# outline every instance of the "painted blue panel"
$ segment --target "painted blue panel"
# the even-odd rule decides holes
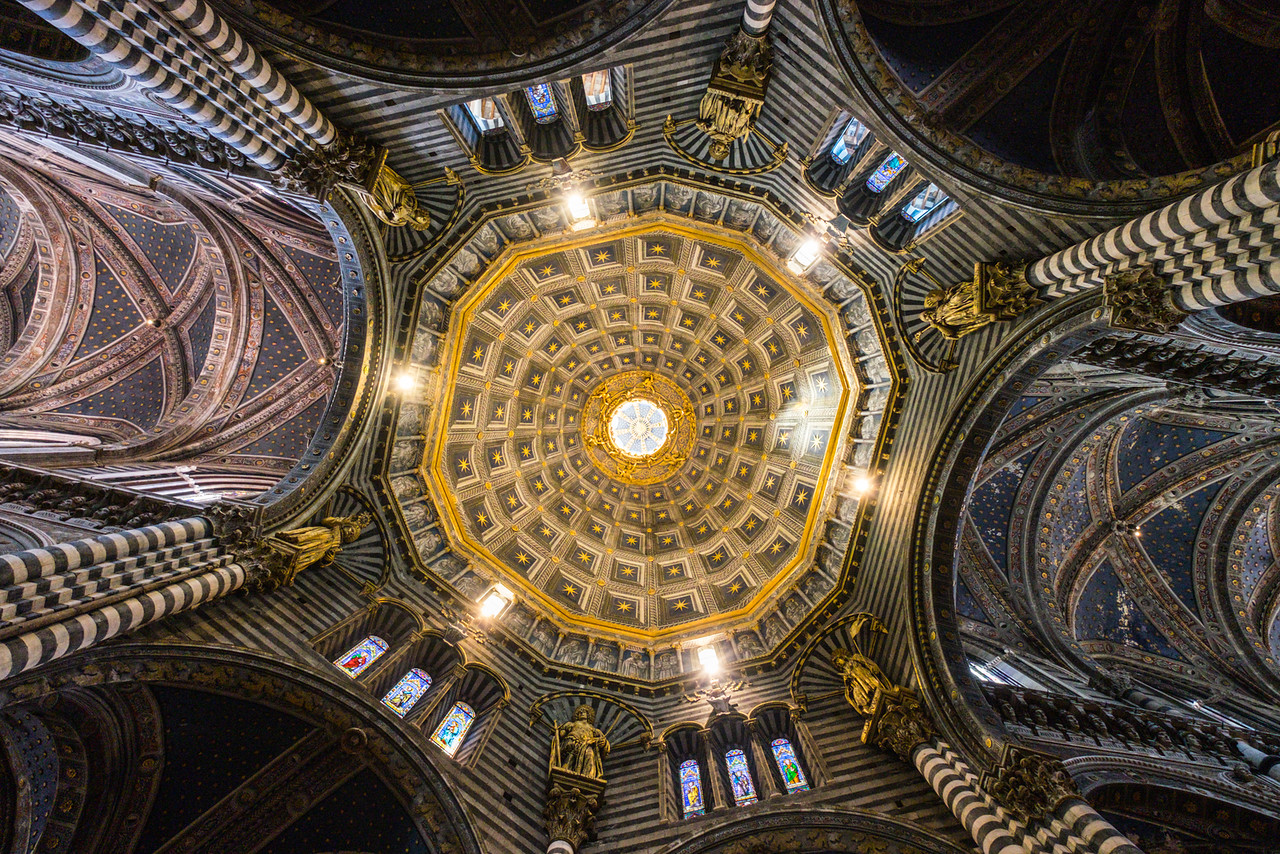
[[[957,613],[970,619],[988,624],[993,625],[991,618],[987,615],[973,595],[964,579],[961,575],[957,580],[955,600],[955,606]]]
[[[1075,628],[1077,638],[1081,640],[1107,640],[1139,650],[1181,660],[1182,656],[1168,642],[1164,636],[1141,611],[1134,597],[1123,584],[1108,560],[1104,561],[1089,579],[1076,607]]]
[[[163,413],[165,394],[164,374],[160,355],[156,357],[140,369],[97,394],[61,407],[56,411],[102,418],[112,418],[127,421],[145,431],[156,425]]]
[[[82,358],[111,343],[139,326],[145,318],[114,273],[95,252],[95,284],[94,299],[89,322],[73,359]]]
[[[187,331],[190,340],[192,352],[192,363],[191,370],[194,376],[201,372],[207,358],[212,338],[216,309],[215,301],[211,296]]]
[[[1124,430],[1117,448],[1117,462],[1121,489],[1126,492],[1166,465],[1229,437],[1234,433],[1164,424],[1142,417],[1136,417]]]
[[[1048,556],[1051,567],[1056,571],[1070,548],[1074,546],[1091,520],[1088,498],[1087,467],[1082,461],[1077,467],[1061,493],[1056,493],[1057,504],[1044,503],[1044,511],[1053,512],[1053,519],[1049,521],[1050,527]],[[1038,525],[1045,521],[1041,518],[1035,521]]]
[[[104,203],[103,208],[120,223],[160,275],[161,279],[171,292],[177,292],[195,259],[196,237],[191,227],[185,223],[160,223],[132,211]]]
[[[1032,451],[1006,465],[982,483],[975,491],[969,505],[970,515],[980,536],[995,561],[997,568],[1002,572],[1007,571],[1007,555],[1010,519],[1015,499],[1027,467],[1034,458]]]
[[[256,363],[246,393],[246,400],[254,398],[266,391],[306,361],[307,355],[300,340],[290,325],[285,314],[269,292],[265,300],[262,342]]]
[[[1198,613],[1193,580],[1193,560],[1198,531],[1205,514],[1225,482],[1217,481],[1195,492],[1141,523],[1141,541],[1151,561],[1165,576],[1175,594],[1194,613]]]
[[[1,188],[0,190],[0,260],[4,260],[11,250],[13,245],[16,240],[21,220],[21,212],[13,198]]]
[[[301,274],[319,298],[331,322],[336,326],[343,322],[343,298],[340,268],[336,260],[318,255],[290,246],[283,246],[285,251]]]

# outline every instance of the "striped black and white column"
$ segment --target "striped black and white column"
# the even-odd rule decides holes
[[[20,0],[24,6],[137,82],[141,87],[268,171],[280,170],[288,158],[332,141],[336,131],[320,111],[202,2],[145,2],[113,3],[108,0]]]
[[[563,840],[552,840],[547,849],[547,854],[575,854],[573,846],[569,843]]]
[[[748,0],[742,23],[742,30],[749,36],[757,37],[765,33],[770,24],[777,0]]]
[[[1010,831],[1004,819],[974,781],[970,780],[956,764],[956,757],[944,741],[917,744],[912,753],[911,761],[924,778],[970,834],[983,854],[1026,854],[1023,845]]]
[[[1027,268],[1027,280],[1050,299],[1101,286],[1107,276],[1127,270],[1148,267],[1170,286],[1174,304],[1188,313],[1280,292],[1280,160],[1274,160],[1165,207],[1035,262]]]
[[[0,556],[0,681],[173,614],[216,599],[245,585],[247,571],[216,541],[210,520],[196,517]]]

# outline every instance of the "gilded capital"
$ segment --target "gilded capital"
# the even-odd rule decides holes
[[[923,310],[919,316],[920,320],[948,340],[957,340],[994,322],[1014,320],[1029,309],[1041,304],[1034,287],[1027,282],[1025,276],[1025,264],[1012,265],[1001,262],[979,262],[974,264],[974,274],[971,279],[933,289],[925,296]]]
[[[998,766],[982,776],[981,785],[995,800],[1017,819],[1024,822],[1045,817],[1069,799],[1082,797],[1069,773],[1060,761],[1052,756],[1007,744]]]
[[[1138,331],[1162,333],[1170,331],[1180,324],[1188,315],[1174,304],[1167,283],[1162,280],[1149,268],[1124,271],[1105,277],[1103,290],[1104,304],[1108,309],[1108,322],[1112,327]]]

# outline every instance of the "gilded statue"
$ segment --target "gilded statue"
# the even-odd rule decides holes
[[[610,746],[606,735],[595,726],[595,711],[591,706],[583,704],[576,709],[571,720],[555,726],[552,744],[550,765],[553,770],[558,769],[574,774],[599,780],[604,780],[603,758],[609,754]]]
[[[858,650],[837,649],[832,654],[831,662],[843,682],[846,698],[855,711],[864,718],[862,741],[897,754],[901,758],[909,761],[916,745],[928,742],[933,736],[932,724],[913,691],[892,682],[875,662]],[[864,624],[869,624],[872,631],[887,634],[887,630],[877,618],[869,614],[859,614],[848,628],[849,636],[855,639]]]
[[[926,294],[919,319],[947,340],[955,341],[994,322],[1012,320],[1040,302],[1033,288],[1025,280],[1022,266],[1012,266],[999,262],[979,262],[974,265],[974,275],[972,279],[937,287]]]
[[[393,227],[409,226],[418,231],[426,231],[431,227],[430,215],[419,207],[415,192],[409,183],[383,162],[368,190],[368,201],[371,212],[382,221]]]
[[[266,539],[264,545],[279,557],[281,566],[274,571],[280,584],[290,584],[300,571],[314,565],[326,566],[332,563],[344,545],[354,542],[363,530],[371,524],[373,518],[366,511],[347,517],[325,517],[318,525],[277,532]]]
[[[709,89],[704,95],[700,103],[697,127],[711,138],[709,157],[715,161],[724,161],[729,155],[731,146],[734,141],[749,135],[762,106],[762,101],[750,100]]]
[[[696,126],[711,138],[710,158],[718,162],[726,159],[735,140],[744,139],[752,132],[764,102],[772,66],[773,50],[766,35],[750,36],[740,29],[731,36],[717,61],[706,92],[701,101]]]

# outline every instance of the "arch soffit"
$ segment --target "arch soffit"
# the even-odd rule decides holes
[[[923,161],[928,172],[949,177],[952,183],[990,195],[1012,205],[1047,214],[1125,218],[1143,214],[1157,204],[1200,189],[1249,167],[1248,152],[1206,167],[1154,178],[1095,181],[1054,175],[1006,162],[932,120],[930,111],[897,78],[870,37],[854,0],[820,0],[818,6],[839,63],[855,90],[889,132],[887,137],[901,141],[898,151]]]
[[[2,708],[51,696],[65,689],[115,683],[160,684],[227,695],[259,703],[329,730],[363,729],[368,737],[365,752],[382,777],[398,792],[424,839],[434,840],[441,854],[481,854],[474,828],[446,778],[424,746],[378,712],[354,686],[340,681],[337,674],[318,674],[256,651],[183,644],[161,647],[126,645],[98,650],[91,661],[82,658],[56,663],[24,678],[15,679],[0,702]]]

